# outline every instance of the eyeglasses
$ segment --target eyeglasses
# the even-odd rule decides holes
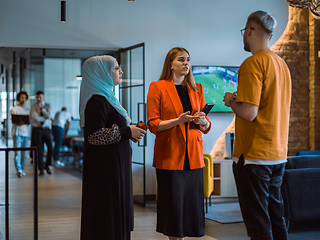
[[[240,30],[242,36],[244,36],[244,34],[245,30],[249,28],[253,30],[255,30],[255,29],[251,27],[247,27],[245,28]]]
[[[114,68],[116,69],[114,70],[118,71],[122,71],[122,66],[120,65]]]

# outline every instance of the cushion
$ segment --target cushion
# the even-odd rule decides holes
[[[283,196],[285,204],[285,212],[287,216],[291,220],[298,220],[313,219],[320,218],[320,169],[310,168],[304,169],[289,169],[285,171],[284,178],[284,185],[282,191]]]
[[[313,155],[308,155],[306,156],[298,156],[288,157],[287,160],[286,169],[292,169],[309,168],[320,168],[320,154],[319,156]]]

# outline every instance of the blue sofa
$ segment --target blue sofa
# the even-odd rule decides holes
[[[303,220],[320,219],[320,155],[302,155],[300,156],[288,157],[284,176],[283,180],[282,189],[281,189],[284,202],[284,216],[287,221],[287,225],[291,221],[299,220]]]
[[[298,150],[297,155],[301,155],[299,156],[304,155],[320,155],[320,150],[307,150],[305,151],[299,151]]]

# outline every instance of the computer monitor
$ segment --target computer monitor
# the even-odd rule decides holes
[[[72,119],[70,123],[68,131],[66,135],[69,136],[79,136],[81,130],[80,125],[80,119]]]

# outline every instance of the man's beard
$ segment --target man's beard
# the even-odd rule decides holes
[[[244,44],[244,50],[248,52],[251,52],[250,47],[250,46],[246,41]]]

